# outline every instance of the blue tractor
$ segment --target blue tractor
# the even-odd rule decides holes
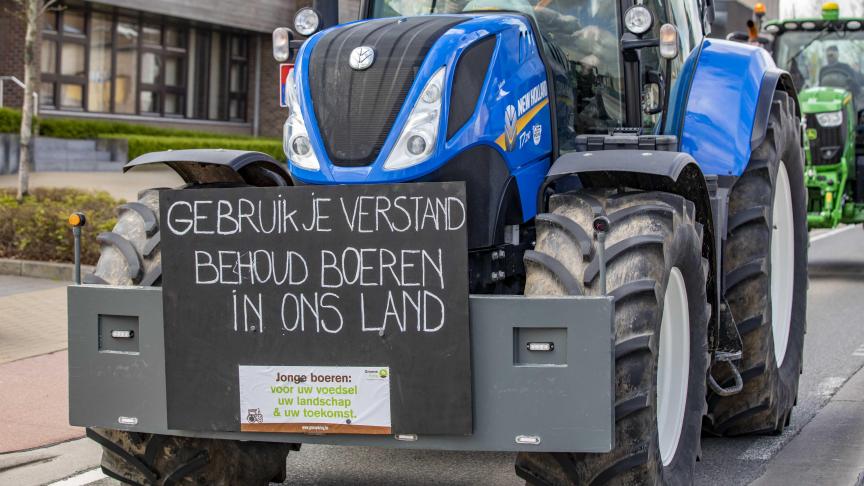
[[[154,421],[110,408],[119,398],[95,404],[92,395],[118,397],[121,388],[99,388],[74,366],[70,386],[72,423],[89,427],[88,434],[104,446],[103,470],[132,483],[262,484],[285,475],[285,455],[303,443],[518,452],[514,472],[530,484],[692,484],[703,430],[716,435],[777,434],[789,423],[802,366],[807,280],[807,228],[800,113],[793,81],[762,48],[707,38],[713,16],[712,1],[484,0],[364,0],[359,21],[338,26],[332,1],[298,11],[294,28],[274,31],[274,57],[294,65],[282,88],[288,116],[283,129],[287,167],[262,154],[212,150],[161,152],[133,160],[127,168],[166,162],[199,194],[229,186],[278,188],[288,191],[352,188],[408,191],[418,183],[464,183],[467,218],[467,285],[470,296],[474,428],[463,434],[414,434],[394,429],[390,436],[326,434],[327,426],[302,433],[254,433],[254,424],[236,429],[182,430],[165,423],[164,411]],[[116,305],[131,295],[97,294],[131,288],[141,297],[169,280],[161,273],[171,255],[160,247],[160,192],[146,191],[138,202],[124,205],[115,231],[100,236],[104,252],[94,272],[70,307],[70,364],[84,358],[77,329],[86,318],[83,306]],[[161,393],[156,409],[164,408],[164,380],[149,390]],[[138,403],[144,399],[137,388],[122,392]],[[399,369],[382,370],[378,378],[397,377]],[[164,299],[165,306],[183,306],[182,298]]]

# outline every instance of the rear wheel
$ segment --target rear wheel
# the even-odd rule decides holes
[[[103,446],[101,466],[106,475],[129,484],[163,485],[182,484],[233,485],[240,484],[255,485],[284,480],[287,453],[296,445],[181,437],[100,428],[88,430],[86,435]],[[84,281],[91,284],[161,286],[161,260],[159,222],[159,190],[148,190],[141,193],[138,201],[121,206],[118,221],[112,232],[99,235],[102,251],[93,274],[86,276]]]
[[[753,153],[746,171],[736,183],[730,195],[728,233],[724,253],[725,297],[742,339],[743,355],[739,365],[744,385],[740,393],[727,397],[712,394],[709,398],[709,430],[717,434],[736,435],[755,433],[780,433],[789,421],[796,399],[802,364],[803,343],[806,323],[807,255],[807,231],[803,160],[798,119],[794,109],[794,101],[784,92],[775,93],[766,139]],[[734,378],[717,372],[716,376],[723,386],[734,384]]]
[[[657,192],[614,192],[605,190],[572,192],[551,197],[550,213],[538,215],[536,249],[525,253],[527,272],[525,295],[600,295],[595,241],[591,238],[593,218],[607,214],[612,224],[607,242],[607,291],[615,300],[615,448],[607,454],[566,453],[519,453],[515,472],[530,484],[545,485],[600,484],[692,484],[695,461],[700,448],[700,428],[705,409],[705,375],[708,363],[707,344],[708,305],[706,295],[707,260],[702,257],[702,228],[695,220],[694,204],[677,195]]]

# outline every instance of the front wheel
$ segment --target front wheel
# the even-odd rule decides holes
[[[284,481],[287,454],[300,445],[185,437],[140,433],[121,430],[87,428],[87,436],[103,447],[101,466],[105,474],[126,484],[155,485],[197,484],[202,485],[267,485],[271,480]],[[141,192],[138,201],[121,206],[119,218],[112,232],[102,234],[98,238],[102,245],[101,255],[94,272],[85,278],[85,283],[124,286],[160,286],[162,277],[159,217],[159,195],[157,189]]]
[[[700,448],[700,430],[705,408],[706,373],[708,364],[707,324],[710,311],[706,295],[707,260],[702,256],[702,227],[695,220],[694,204],[679,196],[664,192],[614,191],[575,191],[550,198],[550,213],[538,215],[536,249],[525,253],[527,272],[525,295],[599,295],[596,243],[590,236],[594,217],[606,214],[612,223],[607,242],[607,290],[615,300],[615,449],[605,454],[569,453],[519,453],[515,472],[531,485],[622,484],[692,484],[696,458]]]

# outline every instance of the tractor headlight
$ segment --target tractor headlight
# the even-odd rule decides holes
[[[289,112],[289,116],[285,123],[283,133],[283,148],[290,162],[301,168],[308,170],[320,170],[320,165],[313,148],[302,116],[299,100],[299,92],[295,80],[295,71],[291,71],[286,81],[287,101]]]
[[[825,128],[837,127],[841,125],[843,120],[843,116],[842,111],[832,112],[822,113],[816,114],[816,118],[819,125]]]
[[[434,151],[438,136],[442,106],[442,97],[445,68],[441,67],[427,83],[411,112],[405,125],[395,145],[386,160],[383,167],[386,170],[395,170],[407,168],[421,163],[429,159]]]
[[[320,28],[321,22],[319,14],[313,9],[308,7],[304,7],[297,12],[294,19],[294,26],[296,31],[303,36],[310,36],[317,32]]]
[[[639,35],[643,34],[652,28],[653,21],[653,17],[650,11],[645,7],[641,5],[637,5],[630,8],[625,12],[624,21],[626,27],[628,31],[634,34]]]

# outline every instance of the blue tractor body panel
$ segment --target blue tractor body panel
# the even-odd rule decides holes
[[[764,103],[765,96],[770,101],[776,87],[762,81],[777,69],[773,60],[764,49],[739,43],[706,38],[700,49],[693,50],[676,83],[670,104],[670,122],[666,128],[667,133],[678,134],[680,142],[680,151],[691,154],[705,175],[740,176],[746,167],[753,149],[753,127],[767,120],[769,104]]]
[[[338,166],[330,160],[315,116],[308,72],[312,52],[319,41],[333,29],[323,31],[310,38],[298,52],[295,70],[302,114],[313,149],[320,164],[320,170],[307,170],[289,162],[290,173],[299,182],[311,184],[368,184],[418,181],[440,170],[457,156],[480,146],[491,148],[500,155],[518,188],[522,221],[530,221],[537,213],[537,195],[551,164],[553,137],[552,111],[546,67],[529,20],[517,14],[487,14],[483,15],[460,15],[465,20],[448,30],[434,43],[419,69],[408,94],[376,159],[369,166]],[[770,56],[762,49],[744,44],[706,38],[688,57],[671,92],[667,120],[661,132],[678,136],[680,151],[691,155],[705,175],[740,176],[743,172],[758,141],[754,131],[766,122],[771,98],[776,87],[765,80],[777,79],[779,71]],[[385,171],[384,166],[427,82],[443,66],[445,71],[442,111],[434,154],[427,161],[402,169]],[[448,139],[448,123],[454,80],[460,58],[468,49],[491,36],[496,37],[496,44],[477,104],[469,120]]]
[[[551,112],[546,70],[528,19],[512,14],[481,15],[463,15],[465,21],[450,29],[437,40],[424,60],[402,107],[376,160],[368,166],[358,167],[337,166],[330,161],[315,118],[307,70],[317,42],[331,30],[326,30],[310,38],[298,53],[295,69],[304,121],[309,129],[309,137],[320,164],[320,170],[307,170],[289,163],[291,175],[306,184],[368,184],[416,181],[440,169],[459,154],[478,146],[489,146],[501,155],[518,186],[524,221],[532,219],[536,213],[536,195],[550,165],[552,138]],[[436,148],[429,160],[401,170],[384,170],[384,163],[396,143],[407,120],[425,85],[441,67],[446,67],[442,110]],[[452,87],[460,56],[473,45],[490,36],[497,36],[495,50],[474,112],[466,123],[450,139],[446,138]]]

